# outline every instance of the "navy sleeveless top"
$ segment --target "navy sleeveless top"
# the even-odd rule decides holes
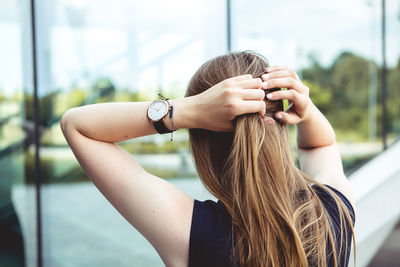
[[[231,218],[225,207],[220,201],[216,202],[211,200],[201,201],[195,200],[194,205],[190,236],[189,251],[189,267],[210,267],[214,266],[218,267],[231,266],[235,266],[231,259],[232,249],[232,223]],[[339,215],[336,203],[333,198],[328,192],[317,186],[312,186],[313,189],[320,199],[325,207],[333,223],[334,231],[340,239],[340,234]],[[350,257],[351,241],[351,230],[348,225],[348,237],[347,251],[344,251],[345,248],[344,243],[340,259],[338,259],[338,266],[347,266]],[[351,214],[354,226],[355,217],[353,208],[348,199],[341,193],[332,187],[327,186],[341,198]],[[328,258],[328,266],[333,266],[333,258]]]

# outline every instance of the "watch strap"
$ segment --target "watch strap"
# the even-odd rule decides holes
[[[170,133],[174,131],[172,131],[167,128],[164,123],[164,119],[162,119],[158,121],[153,121],[153,125],[156,130],[159,134],[161,134]]]

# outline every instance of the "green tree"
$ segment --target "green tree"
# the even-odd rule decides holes
[[[361,138],[367,138],[369,133],[368,128],[368,119],[369,97],[371,82],[371,68],[376,70],[379,74],[378,66],[372,61],[349,52],[343,52],[334,59],[331,65],[326,67],[322,66],[314,55],[309,55],[310,66],[301,70],[303,80],[310,88],[310,97],[328,118],[336,129],[342,132],[350,133]],[[379,77],[374,78],[379,79]]]
[[[317,56],[312,53],[308,55],[308,58],[310,62],[310,66],[305,68],[301,70],[302,78],[304,80],[306,80],[311,82],[315,85],[317,84],[322,87],[327,88],[331,86],[331,75],[330,68],[326,68],[321,65],[317,58]]]
[[[338,107],[345,107],[356,106],[361,109],[364,109],[368,107],[368,97],[370,82],[370,69],[372,62],[360,56],[358,56],[348,52],[344,52],[338,56],[333,63],[331,69],[331,75],[335,106]]]
[[[303,82],[306,86],[310,88],[310,97],[314,104],[324,113],[328,113],[332,108],[332,90],[329,88],[325,88],[321,86],[321,85],[317,83],[315,83],[311,82],[313,81],[303,80]]]
[[[98,103],[103,102],[108,102],[112,101],[115,95],[116,89],[113,82],[108,78],[103,77],[97,79],[92,89],[93,96],[94,98],[94,102]]]

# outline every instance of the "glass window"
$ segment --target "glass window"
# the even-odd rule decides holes
[[[388,138],[388,143],[389,145],[398,139],[400,134],[400,120],[399,116],[400,112],[400,33],[400,1],[390,0],[386,2],[386,47],[387,69],[387,94]]]
[[[38,38],[39,89],[42,132],[41,141],[41,163],[43,191],[44,266],[53,266],[67,262],[74,266],[132,266],[133,262],[135,266],[164,266],[151,245],[122,218],[97,190],[82,171],[62,135],[59,125],[60,118],[68,108],[92,103],[111,101],[151,100],[157,98],[158,93],[170,98],[183,97],[188,81],[196,69],[206,60],[226,51],[226,19],[225,1],[134,1],[126,0],[108,1],[38,0],[37,4],[38,14]],[[123,147],[135,154],[135,158],[149,171],[162,177],[194,176],[195,172],[186,159],[188,154],[187,135],[184,130],[174,133],[174,142],[169,142],[169,136],[155,135],[123,143]]]
[[[29,28],[25,16],[29,17],[29,8],[23,5],[19,5],[19,1],[1,1],[0,6],[0,41],[1,45],[0,56],[0,182],[0,266],[16,267],[25,266],[35,266],[37,255],[35,189],[33,174],[35,172],[33,162],[33,123],[30,109],[33,97],[29,56],[30,42],[24,43],[25,38],[29,38],[27,32]]]
[[[43,266],[57,266],[67,263],[72,266],[163,266],[162,261],[148,242],[123,219],[86,177],[66,143],[59,125],[62,114],[69,108],[94,103],[113,101],[135,101],[154,100],[159,94],[170,98],[183,97],[189,79],[201,64],[208,59],[227,52],[227,1],[191,1],[177,0],[165,1],[115,0],[35,0],[37,39],[39,124],[35,125],[33,118],[33,74],[30,11],[29,1],[0,1],[0,188],[0,266],[37,266],[38,245],[37,232],[35,177],[35,154],[33,133],[36,126],[40,129],[40,164],[42,200],[42,212]],[[382,73],[381,0],[327,1],[306,0],[296,4],[292,1],[231,0],[231,38],[233,50],[256,50],[267,57],[271,64],[287,65],[295,69],[311,90],[311,98],[332,123],[336,131],[346,171],[349,173],[382,150]],[[197,174],[189,157],[187,132],[180,131],[174,133],[174,142],[169,142],[169,135],[154,135],[125,142],[120,145],[131,152],[147,171],[164,178],[194,178]],[[399,139],[400,128],[400,4],[397,0],[386,0],[387,117],[388,145]],[[207,197],[197,179],[173,179],[174,183],[200,199]]]

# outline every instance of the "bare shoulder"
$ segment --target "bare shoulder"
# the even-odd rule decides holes
[[[355,209],[355,199],[349,182],[343,171],[343,167],[337,143],[327,146],[310,149],[299,149],[299,156],[300,168],[317,182],[328,185],[334,188],[343,194],[350,202]]]

